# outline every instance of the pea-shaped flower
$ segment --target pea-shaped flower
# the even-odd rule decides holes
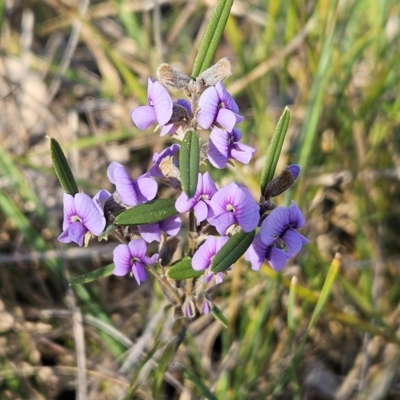
[[[301,250],[302,246],[310,241],[295,230],[304,226],[305,222],[304,217],[297,205],[293,202],[290,207],[279,207],[273,210],[262,223],[260,233],[256,235],[255,239],[245,254],[245,259],[251,262],[253,269],[258,270],[266,259],[273,269],[278,271],[282,269],[290,258]]]
[[[107,174],[110,182],[116,185],[117,192],[121,200],[127,205],[134,206],[154,199],[157,193],[158,185],[153,179],[146,176],[147,175],[141,176],[136,180],[133,181],[126,169],[119,162],[112,162],[107,169]]]
[[[234,100],[224,87],[220,81],[216,85],[208,88],[203,92],[199,100],[199,110],[197,114],[197,121],[202,128],[207,129],[216,123],[224,128],[231,133],[235,125],[235,124],[240,122],[244,119],[243,116],[239,115],[239,108]]]
[[[221,169],[225,168],[230,159],[234,159],[244,164],[248,164],[250,161],[252,156],[256,150],[249,146],[238,142],[242,136],[241,131],[235,127],[231,133],[219,128],[214,128],[210,135],[209,141],[208,158],[211,164],[216,168]]]
[[[189,199],[186,193],[182,192],[178,198],[175,204],[175,208],[181,213],[186,212],[193,209],[196,214],[196,221],[198,225],[208,217],[211,213],[210,201],[215,193],[217,192],[217,188],[209,173],[207,172],[203,175],[199,173],[198,178],[198,182],[197,186],[196,191],[193,197]]]
[[[166,88],[160,83],[150,78],[148,80],[147,105],[138,107],[131,112],[131,117],[133,121],[139,129],[144,130],[156,123],[162,126],[166,125],[169,121],[172,115],[173,109],[173,102]]]
[[[217,231],[222,235],[225,234],[227,229],[234,224],[239,224],[244,232],[250,232],[256,228],[258,224],[260,216],[259,213],[259,206],[253,198],[247,189],[233,182],[232,183],[221,189],[215,194],[209,203],[212,209],[213,216],[212,216],[207,219],[210,224],[216,227]]]
[[[158,258],[158,254],[155,254],[151,257],[146,257],[147,247],[146,243],[143,239],[139,238],[130,241],[129,244],[120,244],[114,249],[113,256],[115,267],[112,274],[119,276],[124,276],[129,273],[133,275],[139,285],[143,281],[147,280],[147,275],[145,267],[156,262]]]
[[[87,232],[90,232],[97,237],[103,230],[106,224],[105,218],[101,208],[87,195],[84,193],[78,193],[74,196],[68,194],[64,194],[63,205],[64,203],[64,210],[63,231],[58,238],[59,242],[66,243],[74,242],[81,246],[84,244],[84,238]]]
[[[198,249],[193,256],[192,261],[192,265],[193,269],[199,271],[206,270],[206,281],[208,282],[214,277],[217,284],[221,283],[223,280],[223,273],[219,272],[215,274],[210,270],[213,258],[222,247],[228,240],[228,237],[226,236],[219,237],[209,236],[205,241]]]

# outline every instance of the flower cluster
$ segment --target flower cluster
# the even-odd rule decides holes
[[[249,233],[259,230],[245,253],[245,259],[249,261],[253,270],[257,270],[266,260],[274,270],[280,271],[308,240],[296,231],[305,225],[303,214],[295,203],[288,207],[276,207],[271,200],[293,185],[301,169],[296,165],[289,166],[266,186],[260,201],[256,201],[248,189],[239,183],[232,182],[221,188],[216,185],[209,172],[198,174],[197,185],[194,195],[190,196],[182,188],[178,155],[182,150],[180,145],[176,143],[153,155],[153,165],[147,173],[133,179],[125,167],[115,161],[110,164],[107,171],[108,180],[116,186],[113,195],[103,189],[92,199],[83,193],[64,195],[64,218],[63,231],[59,238],[62,243],[74,242],[81,246],[94,236],[111,234],[122,242],[114,250],[114,274],[118,276],[131,274],[139,284],[147,279],[149,271],[157,277],[166,296],[174,306],[175,317],[194,317],[198,312],[209,313],[213,305],[207,292],[211,282],[222,283],[225,272],[234,266],[227,266],[224,271],[213,272],[212,267],[213,259],[235,233],[241,231]],[[224,58],[194,81],[163,63],[158,70],[158,80],[148,79],[147,104],[132,111],[131,116],[135,125],[142,131],[157,123],[161,136],[170,135],[172,139],[182,139],[188,131],[211,130],[208,139],[201,147],[201,162],[208,162],[213,167],[224,170],[228,163],[234,165],[234,161],[246,164],[250,162],[255,149],[240,142],[242,135],[237,126],[243,119],[239,112],[238,106],[221,82],[230,72],[230,63]],[[169,186],[177,192],[174,207],[177,212],[158,218],[142,218],[140,223],[118,225],[118,214],[148,204],[157,204],[160,182]],[[189,213],[189,257],[195,276],[179,282],[166,278],[178,245],[177,236],[182,226],[181,216]],[[188,99],[172,100],[166,86],[182,90]],[[159,242],[159,252],[147,257],[148,243]],[[200,277],[197,271],[205,271]]]

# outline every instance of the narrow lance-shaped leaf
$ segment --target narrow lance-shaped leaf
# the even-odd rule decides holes
[[[175,199],[158,199],[156,200],[150,201],[147,203],[135,206],[123,212],[116,217],[115,223],[122,226],[138,225],[154,223],[162,221],[179,213],[175,208]]]
[[[227,319],[220,309],[215,305],[213,305],[211,311],[211,312],[215,319],[216,319],[225,327],[229,326],[228,325],[228,321]]]
[[[84,274],[78,277],[71,280],[70,284],[73,285],[85,284],[86,283],[91,282],[100,278],[106,277],[112,274],[112,272],[114,269],[114,265],[113,263],[101,268],[100,268],[86,274]]]
[[[167,276],[172,279],[178,280],[182,280],[196,278],[202,275],[205,271],[197,271],[193,269],[192,264],[192,259],[189,257],[185,257],[170,266],[167,271]]]
[[[255,236],[255,230],[247,233],[241,230],[241,231],[232,236],[222,247],[213,259],[211,266],[211,270],[215,273],[223,271],[227,269],[239,259],[245,252],[251,244]]]
[[[54,138],[50,138],[50,148],[51,156],[55,172],[60,183],[66,193],[73,196],[79,192],[78,188],[71,170],[69,166],[68,162],[58,142]]]
[[[199,138],[197,132],[193,131],[187,131],[181,145],[179,156],[179,165],[182,188],[183,190],[189,198],[193,197],[196,191],[198,178],[200,157],[200,151]]]
[[[233,0],[218,0],[218,3],[209,21],[199,47],[198,53],[194,62],[192,73],[193,78],[197,77],[210,66],[217,48],[220,42],[226,23],[228,19],[233,2]]]
[[[279,120],[275,130],[266,154],[266,160],[262,171],[260,184],[261,190],[261,194],[264,194],[265,189],[269,182],[273,179],[275,171],[279,158],[285,137],[289,125],[290,117],[290,113],[288,108],[286,107],[282,115]]]

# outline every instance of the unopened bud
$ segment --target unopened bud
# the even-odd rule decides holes
[[[268,200],[273,197],[275,197],[281,194],[294,184],[295,180],[300,172],[300,167],[296,163],[285,168],[285,170],[268,184],[264,192],[264,199]]]
[[[165,85],[174,88],[179,89],[183,89],[187,87],[191,81],[189,77],[182,73],[174,69],[169,65],[165,63],[162,63],[157,70],[157,76],[159,81]]]

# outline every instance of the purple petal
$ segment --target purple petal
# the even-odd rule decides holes
[[[210,313],[211,309],[211,307],[209,301],[206,299],[204,299],[204,300],[201,312],[206,315]]]
[[[182,192],[175,202],[175,207],[177,211],[181,213],[186,212],[192,209],[197,203],[197,202],[196,198],[193,198],[189,199],[187,195],[183,192]]]
[[[193,256],[192,261],[192,265],[193,269],[198,271],[208,269],[211,264],[212,258],[216,253],[216,249],[217,241],[215,237],[209,236],[206,240],[197,250]]]
[[[157,262],[159,256],[157,252],[156,254],[155,254],[149,258],[150,257],[146,257],[145,259],[145,263],[148,265],[155,264],[153,263]]]
[[[241,139],[242,138],[242,134],[240,130],[236,128],[234,128],[231,133],[231,135],[232,135],[234,139],[233,141],[235,142],[239,142]]]
[[[213,236],[209,236],[206,240],[197,250],[194,255],[192,259],[192,268],[198,271],[207,269],[211,265],[212,259],[215,255],[228,240],[229,238],[225,236],[217,238]]]
[[[219,109],[216,117],[215,120],[217,122],[222,126],[229,132],[231,132],[234,128],[234,127],[237,122],[237,115],[233,112],[230,110],[224,108],[220,108],[222,109]]]
[[[130,114],[132,119],[135,124],[139,129],[144,130],[151,126],[152,125],[157,122],[157,116],[155,110],[152,106],[140,106],[135,109]]]
[[[223,235],[230,226],[237,222],[237,221],[233,212],[226,211],[220,215],[208,218],[208,221],[211,225],[215,226],[219,234]]]
[[[115,185],[116,181],[115,176],[115,169],[119,167],[123,167],[122,164],[119,163],[115,161],[113,161],[109,166],[107,169],[107,176],[110,182]]]
[[[105,226],[106,222],[104,216],[100,213],[98,208],[92,199],[87,195],[83,193],[77,193],[74,198],[74,201],[77,214],[80,218],[84,226],[93,234],[97,236],[102,232]]]
[[[261,240],[259,234],[257,234],[254,239],[252,243],[245,253],[245,259],[251,263],[251,268],[254,270],[258,270],[264,262],[268,248]]]
[[[292,229],[288,229],[282,236],[282,239],[285,245],[287,253],[291,255],[292,256],[300,251],[302,247],[303,243],[301,237],[301,235],[296,231]]]
[[[255,152],[257,150],[247,145],[239,143],[236,143],[234,148],[232,148],[231,153],[231,157],[244,164],[248,164],[249,163],[253,155]]]
[[[278,207],[271,212],[263,222],[261,225],[260,237],[264,244],[268,246],[272,244],[276,239],[282,235],[289,226],[290,218],[290,210],[286,207]]]
[[[168,92],[164,86],[160,83],[156,81],[153,84],[151,91],[150,97],[154,107],[154,111],[158,122],[160,126],[167,124],[171,117],[172,116],[173,102]]]
[[[209,173],[210,172],[207,172],[203,174],[202,181],[202,195],[207,195],[210,200],[213,196],[218,190],[216,186]]]
[[[71,217],[72,217],[77,214],[76,213],[74,202],[74,198],[72,195],[64,193],[63,198],[63,214],[64,218],[63,219],[63,230],[68,229],[66,228],[72,224]]]
[[[209,141],[208,158],[211,164],[216,168],[223,169],[226,165],[228,160],[229,150],[229,138],[226,132],[218,128],[214,128],[210,135]]]
[[[111,193],[104,189],[101,189],[99,192],[94,195],[93,200],[98,209],[101,214],[104,214],[104,204],[106,201],[111,195]]]
[[[137,281],[138,285],[140,285],[140,283],[146,281],[147,279],[147,274],[145,270],[145,266],[143,263],[139,262],[134,262],[131,270],[136,281]]]
[[[132,267],[132,255],[128,245],[124,244],[120,244],[114,249],[113,254],[113,260],[115,267],[112,274],[119,276],[124,276],[130,272]]]
[[[151,200],[155,198],[157,193],[158,188],[158,184],[152,178],[140,177],[134,182],[134,183],[138,204],[140,204]]]
[[[199,124],[202,128],[207,129],[212,125],[214,121],[218,111],[218,107],[220,102],[218,94],[215,87],[210,87],[204,91],[200,97],[199,104],[200,110],[197,115],[197,119]]]
[[[137,195],[135,188],[134,182],[124,167],[119,166],[115,168],[114,173],[115,183],[118,194],[123,203],[127,205],[133,206],[138,204],[138,200]]]
[[[154,241],[160,242],[161,240],[161,233],[159,223],[151,223],[153,224],[149,224],[139,225],[138,227],[141,237],[148,243],[150,243]]]
[[[207,204],[202,201],[199,201],[193,208],[196,214],[196,224],[198,225],[208,217],[209,211]]]
[[[181,228],[182,222],[179,216],[174,216],[164,220],[159,223],[160,227],[161,230],[166,233],[170,236],[176,236],[179,232]]]
[[[227,109],[232,111],[237,114],[239,113],[239,109],[236,103],[232,97],[227,91],[220,81],[215,86],[216,91],[217,91],[220,102],[223,103],[224,107]]]
[[[275,271],[279,271],[284,268],[291,256],[283,251],[277,248],[270,248],[267,254],[266,258],[270,265]]]
[[[176,125],[172,123],[173,124],[169,124],[165,125],[161,128],[160,135],[162,137],[168,134],[172,134],[176,133]]]
[[[174,144],[165,149],[160,153],[154,153],[153,158],[153,164],[154,164],[149,171],[152,176],[156,177],[163,178],[164,176],[161,172],[159,167],[161,162],[166,158],[174,156],[176,152],[180,149],[180,145],[176,144]]]
[[[180,106],[184,107],[189,115],[192,115],[191,103],[184,99],[179,99],[175,101],[174,104],[180,105]]]
[[[131,254],[131,258],[135,258],[141,261],[144,261],[146,254],[147,250],[147,246],[144,240],[140,238],[136,239],[134,239],[129,242],[128,246]]]
[[[297,205],[293,200],[292,203],[290,207],[289,208],[289,223],[291,227],[297,229],[302,228],[305,224],[305,219],[301,211]]]
[[[296,164],[292,164],[292,165],[286,167],[285,169],[289,170],[292,175],[294,180],[296,180],[301,170],[300,166]]]
[[[241,227],[245,232],[249,232],[253,230],[257,227],[260,218],[259,211],[259,206],[253,198],[248,190],[242,187],[240,187],[237,193],[237,198],[235,204],[235,215],[238,222]]]

